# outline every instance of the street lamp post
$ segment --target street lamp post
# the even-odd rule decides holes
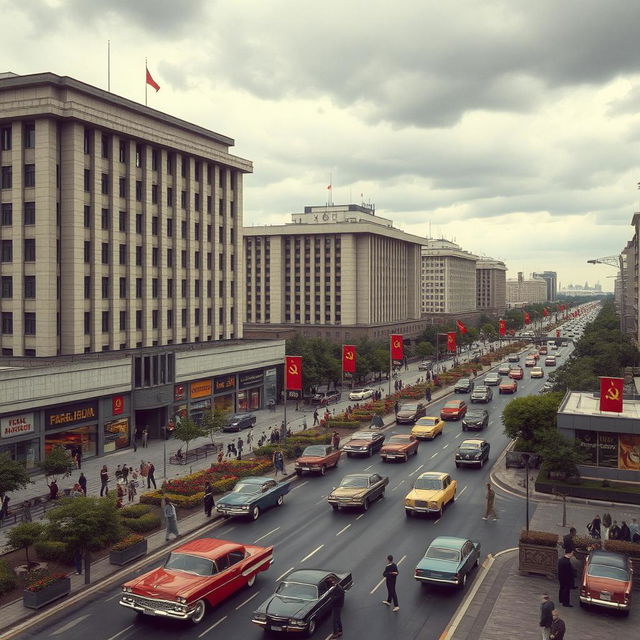
[[[520,454],[525,464],[525,469],[526,477],[525,481],[526,501],[526,530],[529,531],[529,466],[530,454],[525,452],[525,453]]]

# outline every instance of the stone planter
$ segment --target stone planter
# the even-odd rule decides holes
[[[71,581],[69,576],[50,585],[39,591],[33,591],[23,590],[23,606],[32,609],[38,609],[56,600],[69,594],[71,589]]]
[[[554,578],[557,576],[558,550],[556,547],[519,543],[519,570],[520,574],[529,573],[544,575],[550,578]]]
[[[110,550],[109,557],[110,564],[121,566],[147,554],[147,540],[145,539],[123,550],[118,551]]]

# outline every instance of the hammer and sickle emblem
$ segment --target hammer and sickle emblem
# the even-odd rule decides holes
[[[117,398],[115,401],[115,407],[119,409],[120,408],[122,407],[122,400],[121,398]]]
[[[294,364],[289,366],[289,374],[292,375],[298,375],[299,372],[298,369],[297,365]]]
[[[354,355],[352,351],[347,351],[345,354],[345,358],[348,360],[353,360]]]
[[[620,399],[620,392],[618,388],[616,388],[613,381],[610,381],[610,386],[605,395],[605,398],[610,400],[614,400],[616,401]]]
[[[399,348],[400,346],[400,342],[399,340],[395,340],[394,343],[394,348]]]

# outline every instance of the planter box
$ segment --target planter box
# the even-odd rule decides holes
[[[23,606],[32,609],[38,609],[56,600],[69,594],[71,589],[71,579],[67,577],[39,591],[34,592],[26,590],[23,591]]]
[[[119,551],[110,550],[109,557],[110,564],[121,566],[147,554],[147,541],[146,539],[126,549]]]
[[[531,573],[543,575],[554,579],[557,575],[558,549],[555,547],[519,543],[519,573]]]

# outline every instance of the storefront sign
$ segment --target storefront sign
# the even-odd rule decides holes
[[[239,388],[246,388],[263,385],[264,375],[262,370],[253,371],[242,373],[238,375],[238,384]]]
[[[211,400],[210,399],[206,399],[204,400],[199,400],[191,403],[190,406],[191,411],[197,410],[206,409],[210,408],[211,404]]]
[[[177,384],[174,388],[174,399],[175,401],[184,400],[185,398],[185,385],[183,384]]]
[[[192,399],[206,397],[212,395],[212,384],[211,379],[209,379],[190,383],[190,396]]]
[[[88,402],[71,405],[67,405],[51,409],[45,411],[45,428],[48,429],[73,425],[97,419],[98,413],[96,402]]]
[[[124,396],[112,396],[112,415],[119,415],[123,413],[124,409]]]
[[[8,438],[34,432],[34,417],[33,413],[28,413],[0,418],[0,437],[4,438]]]
[[[599,432],[598,435],[598,466],[603,467],[614,468],[618,468],[618,434]]]
[[[214,378],[214,389],[215,393],[227,391],[234,390],[236,386],[236,380],[235,375],[228,375],[224,376],[219,376]]]
[[[598,466],[597,458],[598,452],[597,447],[598,433],[594,431],[576,430],[575,433],[575,438],[582,454],[582,464],[593,466]]]

